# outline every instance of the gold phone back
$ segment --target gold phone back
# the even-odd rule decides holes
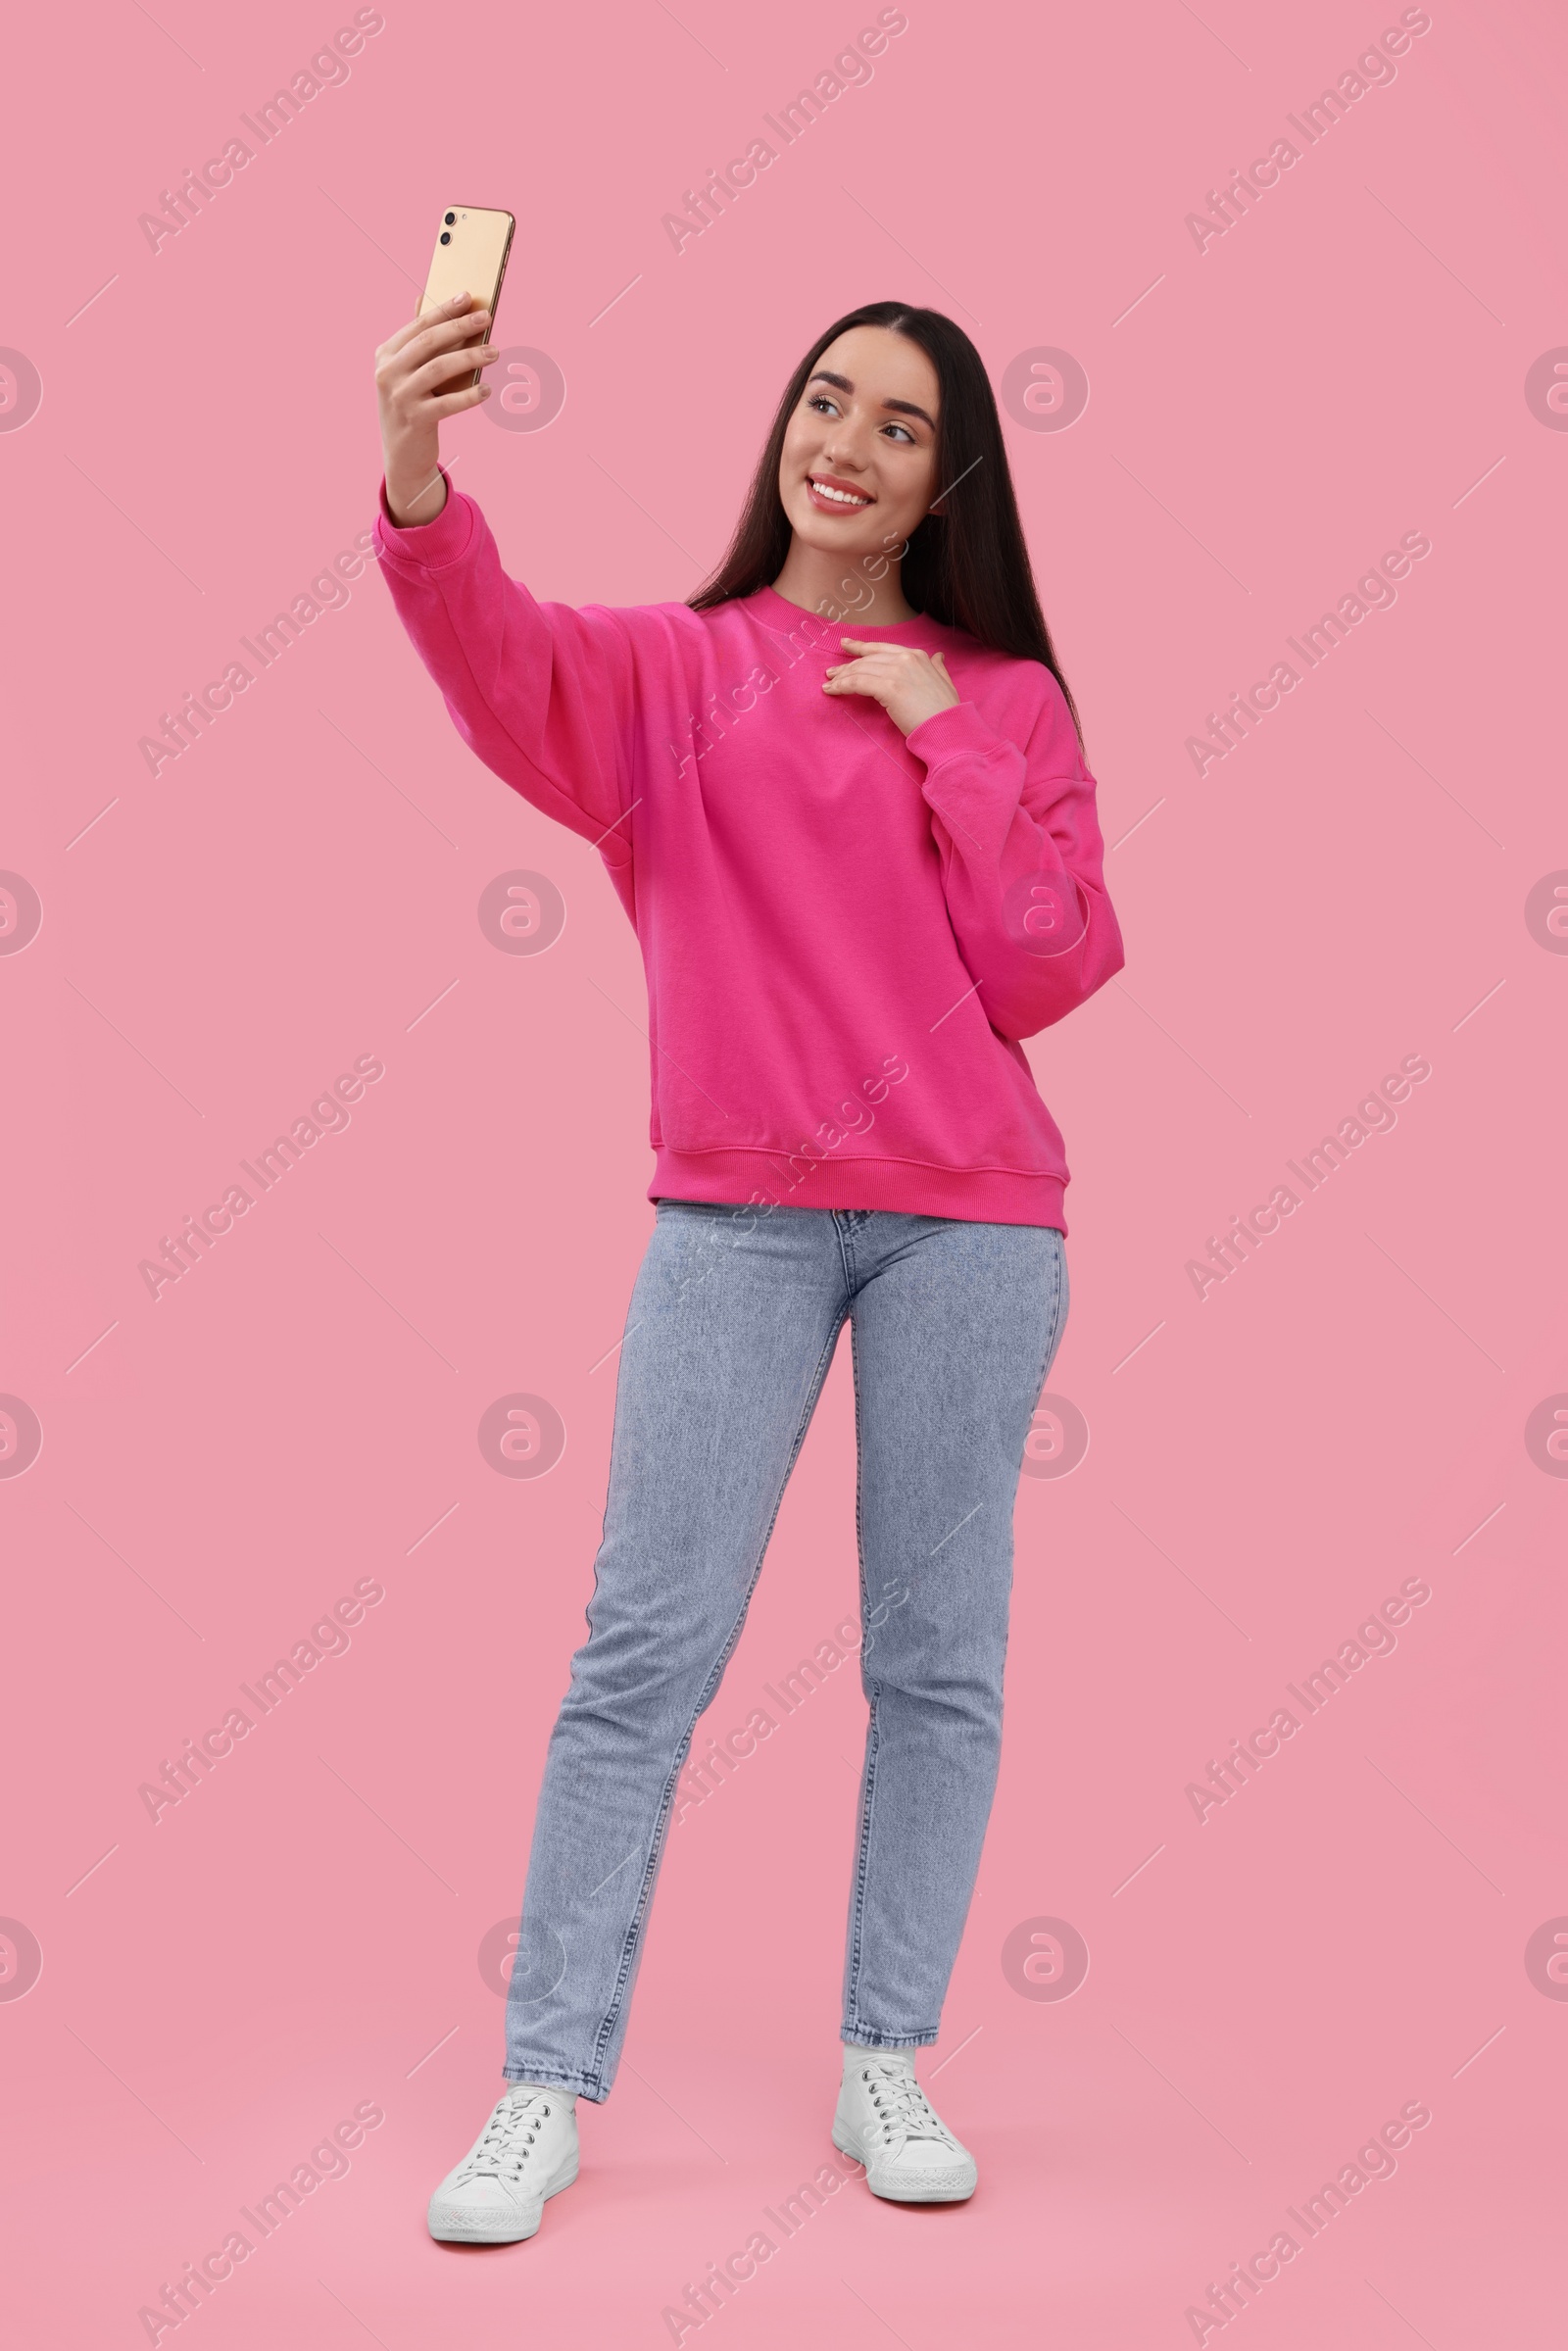
[[[446,207],[438,226],[434,255],[418,310],[420,316],[466,289],[476,304],[495,312],[514,223],[511,213],[453,205]],[[448,389],[460,389],[462,378],[454,378]],[[447,245],[439,241],[443,231],[451,238]],[[454,217],[449,226],[445,216],[450,212]],[[477,369],[468,380],[479,381]]]

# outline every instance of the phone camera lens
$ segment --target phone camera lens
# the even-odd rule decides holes
[[[443,230],[439,240],[440,244],[444,246],[450,244],[452,240],[449,232]]]
[[[452,226],[455,222],[456,215],[452,212],[448,212],[445,216],[445,222],[448,227]]]

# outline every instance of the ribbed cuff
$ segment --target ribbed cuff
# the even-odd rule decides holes
[[[955,757],[971,756],[996,750],[1001,739],[981,715],[975,704],[962,702],[942,710],[913,728],[906,738],[907,748],[929,767]]]
[[[375,537],[382,560],[404,572],[446,567],[464,558],[473,536],[474,510],[469,500],[455,490],[444,468],[439,469],[447,485],[447,503],[431,523],[404,528],[396,524],[388,508],[384,476],[381,484]]]
[[[971,863],[999,857],[1018,809],[1026,770],[1024,756],[1017,746],[997,734],[972,705],[962,704],[946,709],[910,731],[906,744],[927,766],[922,791],[926,803],[943,821],[961,855]]]

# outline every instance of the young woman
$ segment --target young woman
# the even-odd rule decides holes
[[[1019,1042],[1066,1014],[1121,967],[1121,938],[1103,891],[1094,783],[1034,589],[993,395],[975,347],[941,314],[885,302],[855,311],[816,339],[785,390],[729,553],[692,602],[621,610],[542,605],[505,573],[482,514],[438,467],[438,426],[489,391],[452,383],[498,353],[462,347],[490,321],[465,298],[397,331],[376,356],[386,464],[378,554],[399,613],[466,742],[510,786],[598,848],[641,943],[649,992],[656,1225],[635,1286],[620,1356],[606,1517],[583,1644],[547,1751],[507,2013],[506,2090],[470,2152],[434,2191],[427,2226],[442,2240],[511,2243],[537,2230],[544,2201],[577,2177],[576,2100],[610,2093],[678,1775],[739,1635],[780,1500],[844,1321],[851,1323],[858,1428],[862,1685],[869,1712],[844,1976],[842,2082],[831,2134],[881,2197],[955,2202],[974,2192],[976,2168],[917,2085],[911,2052],[934,2041],[976,1874],[998,1768],[1015,1496],[1028,1428],[1066,1315],[1062,1146]]]

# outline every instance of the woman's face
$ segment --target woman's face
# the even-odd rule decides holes
[[[916,343],[883,326],[858,326],[838,337],[820,357],[788,424],[780,460],[779,496],[797,540],[829,555],[854,560],[878,554],[896,556],[931,508],[939,487],[934,474],[939,383],[931,361]]]

